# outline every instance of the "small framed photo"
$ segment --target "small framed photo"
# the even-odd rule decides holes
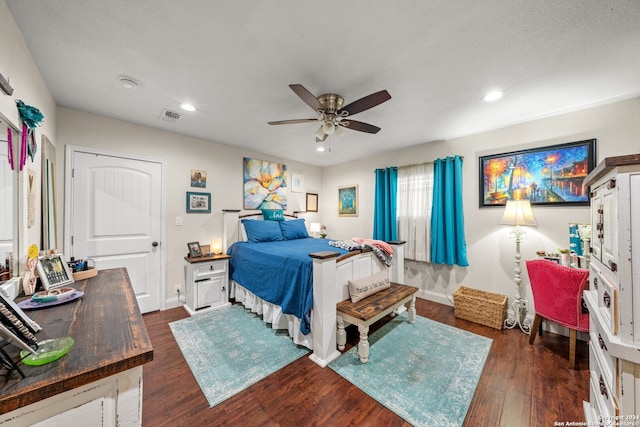
[[[211,193],[187,192],[186,195],[186,213],[211,213]]]
[[[338,192],[338,217],[358,217],[358,185],[339,187]]]
[[[306,193],[306,212],[318,212],[318,194],[312,193]]]
[[[63,254],[53,254],[55,255],[42,256],[38,258],[38,262],[36,266],[39,277],[45,290],[59,287],[73,283],[74,279],[71,271],[65,259]]]
[[[296,192],[300,193],[304,191],[304,176],[300,174],[292,173],[292,177],[291,186],[292,192]]]
[[[189,242],[191,243],[187,243],[187,244],[189,251],[189,257],[192,258],[202,257],[202,251],[199,242]]]
[[[206,171],[202,170],[191,170],[191,175],[190,179],[191,183],[191,187],[195,187],[204,188],[206,187]]]

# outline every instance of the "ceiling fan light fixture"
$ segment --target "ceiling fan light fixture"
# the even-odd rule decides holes
[[[315,135],[318,139],[322,139],[321,140],[325,138],[324,125],[322,127],[321,125],[315,133]]]
[[[334,133],[336,137],[340,137],[344,134],[344,130],[343,126],[339,125],[335,126],[335,130]]]
[[[329,121],[325,121],[323,125],[322,124],[322,129],[325,134],[329,135],[333,134],[336,128],[336,127],[333,122]]]

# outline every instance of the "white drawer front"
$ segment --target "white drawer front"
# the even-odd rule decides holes
[[[595,363],[599,365],[604,378],[609,388],[617,393],[619,389],[617,379],[617,372],[616,365],[617,359],[613,357],[609,354],[605,342],[601,333],[597,328],[596,322],[590,322],[590,349],[591,347],[590,358],[592,357],[596,360],[590,360],[590,366]]]
[[[225,273],[227,268],[227,262],[223,260],[219,261],[206,262],[197,264],[195,270],[194,270],[196,278],[203,276],[208,276],[214,274],[218,274]]]
[[[618,335],[618,295],[617,288],[602,274],[600,274],[598,270],[592,269],[594,283],[597,283],[598,295],[598,308],[602,316],[609,328],[609,332],[614,335]]]
[[[590,399],[597,399],[598,406],[600,411],[601,418],[604,422],[604,425],[614,425],[614,423],[609,424],[606,422],[610,421],[615,422],[615,417],[619,416],[618,408],[615,397],[612,391],[609,387],[600,366],[599,365],[595,356],[593,346],[590,346],[590,362],[591,386]]]

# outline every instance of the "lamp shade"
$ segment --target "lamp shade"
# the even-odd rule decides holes
[[[508,225],[518,225],[535,226],[537,223],[533,215],[531,205],[529,200],[508,200],[506,204],[505,210],[502,218],[499,224]]]
[[[315,233],[319,233],[321,229],[321,227],[320,223],[311,223],[310,226],[310,232]]]

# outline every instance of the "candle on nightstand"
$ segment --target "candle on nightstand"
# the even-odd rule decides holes
[[[221,254],[222,252],[222,240],[220,239],[213,239],[211,245],[211,251],[215,254]]]

